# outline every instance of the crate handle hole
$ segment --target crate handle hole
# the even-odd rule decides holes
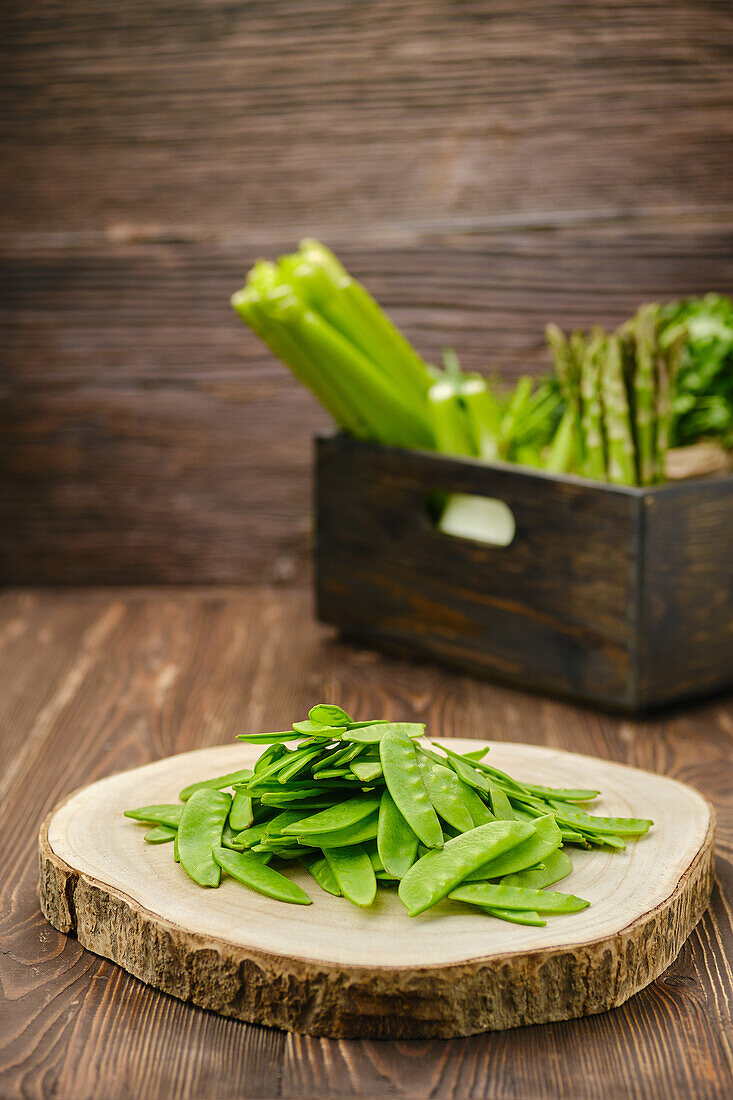
[[[514,540],[516,533],[516,521],[511,509],[504,501],[496,498],[471,494],[453,493],[442,498],[441,505],[436,512],[436,500],[433,496],[428,503],[428,512],[438,530],[443,534],[496,547],[508,547]]]

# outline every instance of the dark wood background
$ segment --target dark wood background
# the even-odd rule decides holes
[[[456,346],[468,367],[516,374],[543,364],[543,323],[616,322],[644,298],[733,288],[733,3],[710,0],[574,0],[454,0],[297,0],[37,1],[5,0],[0,13],[1,130],[0,295],[3,361],[0,437],[0,579],[10,582],[299,581],[308,569],[310,438],[328,419],[236,319],[227,302],[254,258],[292,248],[307,233],[324,238],[380,298],[424,354],[434,359],[446,342]]]

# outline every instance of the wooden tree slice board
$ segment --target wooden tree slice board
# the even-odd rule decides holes
[[[546,784],[598,788],[603,792],[594,813],[652,817],[656,824],[649,834],[617,853],[570,849],[575,871],[556,888],[583,896],[593,903],[582,913],[548,918],[545,929],[503,923],[448,901],[411,920],[393,890],[380,889],[375,906],[364,911],[325,893],[299,868],[291,874],[313,898],[312,906],[293,906],[270,900],[226,878],[216,891],[198,888],[173,860],[172,845],[145,845],[142,827],[121,815],[130,807],[176,800],[179,790],[190,782],[250,765],[262,749],[238,744],[185,753],[106,778],[75,793],[52,812],[40,831],[40,896],[44,914],[55,928],[75,933],[84,947],[116,962],[142,980],[177,997],[242,1020],[320,1036],[388,1038],[452,1037],[597,1013],[621,1004],[665,971],[705,909],[712,889],[714,810],[698,792],[674,780],[613,763],[530,745],[491,743],[491,763],[520,778]],[[450,740],[459,752],[477,748],[480,742]]]

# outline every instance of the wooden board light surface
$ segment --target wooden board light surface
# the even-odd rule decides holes
[[[302,871],[292,872],[314,899],[310,907],[286,906],[225,880],[217,891],[203,891],[174,863],[169,846],[145,846],[142,828],[121,815],[125,808],[174,799],[186,783],[250,764],[261,749],[237,744],[188,752],[103,779],[69,797],[47,818],[40,833],[41,901],[45,915],[60,931],[75,931],[81,943],[164,991],[240,1019],[313,1034],[358,1037],[447,1037],[590,1014],[619,1005],[652,981],[671,963],[708,903],[712,885],[713,811],[701,794],[674,780],[613,763],[536,746],[492,743],[491,761],[519,778],[557,785],[598,786],[603,794],[595,812],[653,817],[654,830],[619,853],[573,851],[574,873],[559,887],[587,898],[592,906],[582,913],[548,918],[546,928],[525,928],[488,919],[450,901],[415,919],[410,919],[393,891],[382,890],[373,909],[362,910],[322,892]],[[459,751],[476,748],[479,742],[450,740]]]

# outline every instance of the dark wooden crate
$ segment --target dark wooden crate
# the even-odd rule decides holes
[[[384,447],[340,437],[318,439],[316,447],[316,594],[318,617],[368,645],[407,655],[433,658],[469,672],[628,710],[637,710],[733,685],[733,477],[723,476],[645,489],[608,486],[572,477],[549,475],[523,468]],[[431,522],[427,502],[434,491],[469,493],[503,499],[515,515],[516,536],[504,549],[443,534]]]

